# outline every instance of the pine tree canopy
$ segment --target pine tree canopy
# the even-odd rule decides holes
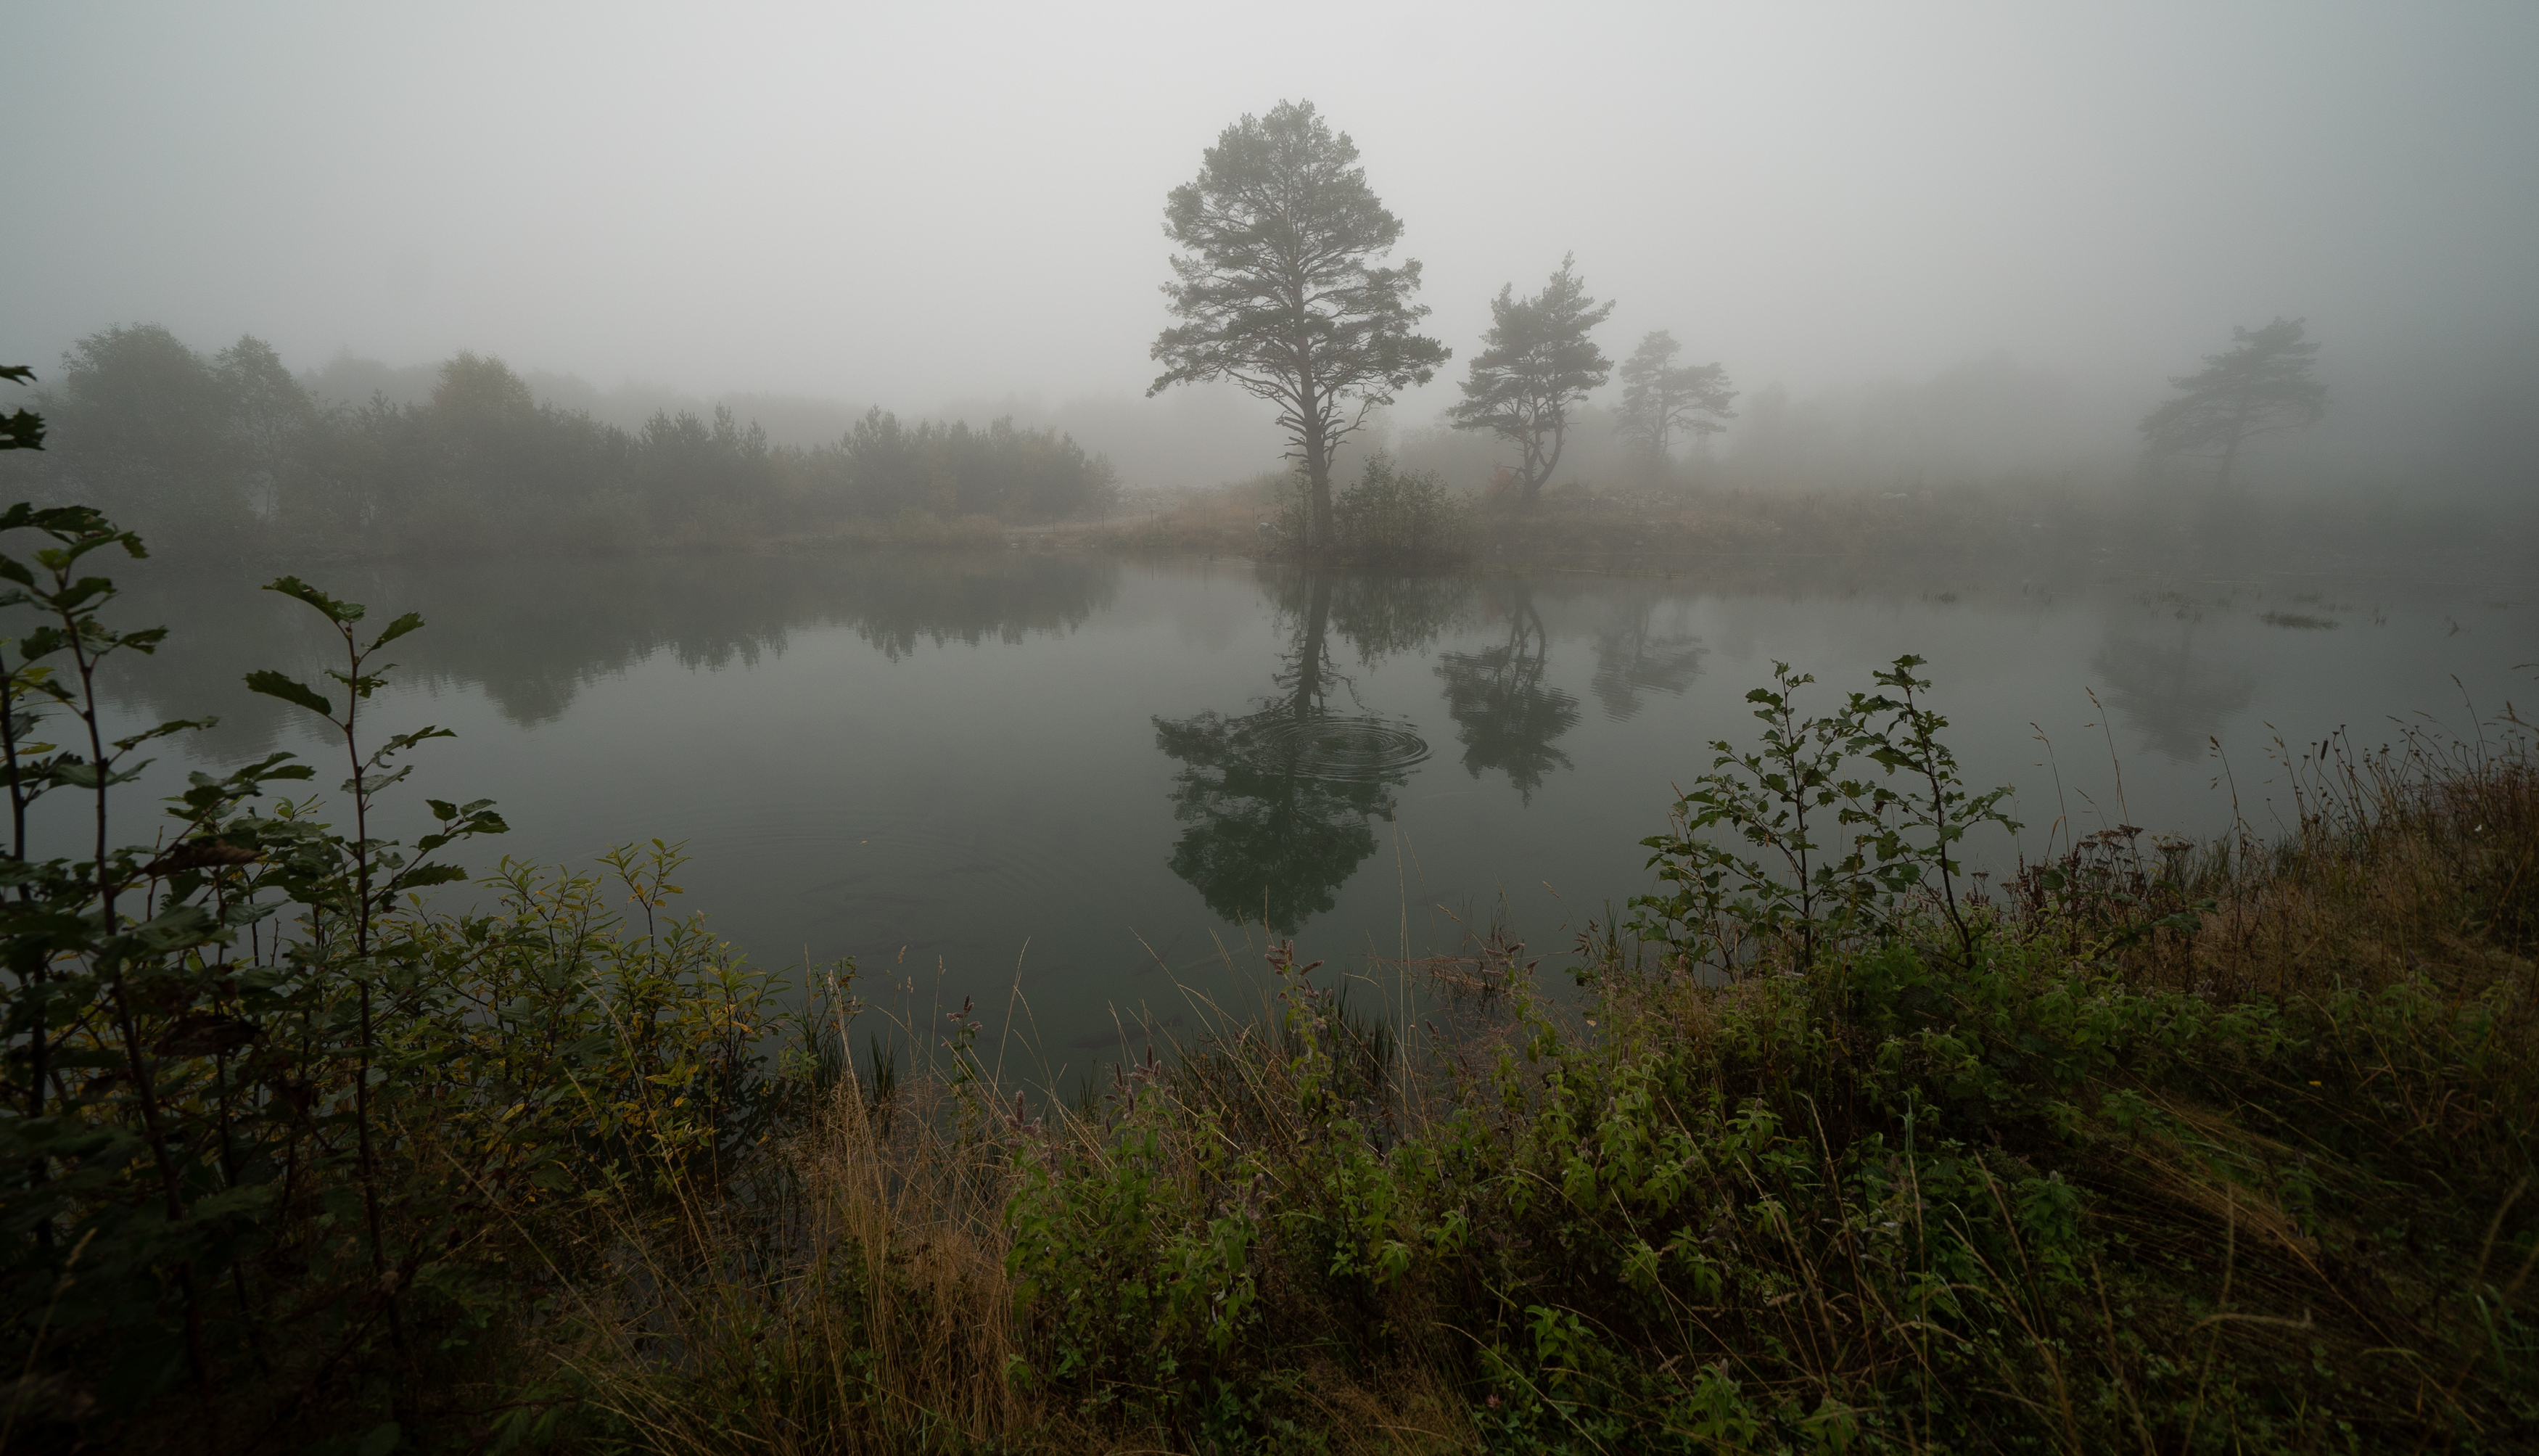
[[[1247,114],[1205,151],[1201,174],[1168,194],[1165,233],[1183,251],[1171,260],[1173,279],[1163,287],[1176,324],[1161,332],[1150,353],[1164,369],[1147,393],[1179,383],[1227,381],[1275,405],[1311,497],[1314,543],[1327,544],[1331,522],[1329,476],[1333,449],[1402,388],[1427,382],[1450,355],[1442,343],[1413,331],[1430,310],[1411,301],[1420,284],[1420,263],[1381,264],[1401,239],[1402,224],[1372,193],[1350,137],[1334,133],[1310,103],[1287,102],[1261,118]]]
[[[1635,441],[1660,463],[1669,457],[1673,436],[1680,431],[1698,438],[1724,431],[1737,412],[1731,407],[1736,395],[1720,363],[1679,366],[1674,362],[1681,347],[1668,330],[1651,331],[1618,371],[1625,389],[1614,431]]]
[[[1565,259],[1541,294],[1520,301],[1508,285],[1492,303],[1492,324],[1462,387],[1465,398],[1447,411],[1455,428],[1490,430],[1522,448],[1524,457],[1520,475],[1523,505],[1531,505],[1557,464],[1571,408],[1611,377],[1612,363],[1588,334],[1611,314],[1613,303],[1595,304],[1574,271],[1574,255]]]
[[[2255,330],[2233,327],[2234,348],[2206,358],[2202,372],[2168,381],[2181,393],[2154,409],[2139,426],[2149,453],[2155,459],[2218,452],[2217,486],[2227,486],[2239,450],[2249,437],[2312,423],[2325,413],[2326,387],[2311,375],[2311,363],[2320,346],[2303,338],[2304,320],[2278,318]]]

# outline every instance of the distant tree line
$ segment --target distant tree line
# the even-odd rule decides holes
[[[875,408],[836,443],[803,450],[770,446],[763,431],[720,406],[710,416],[659,411],[634,432],[541,402],[502,360],[461,353],[443,364],[428,401],[348,405],[319,399],[263,341],[248,336],[207,358],[156,324],[111,328],[80,340],[38,396],[49,430],[42,452],[12,455],[6,468],[16,497],[93,505],[160,541],[200,547],[406,551],[515,549],[604,550],[746,540],[864,520],[920,516],[1034,521],[1101,513],[1118,492],[1113,468],[1054,429],[907,422]]]

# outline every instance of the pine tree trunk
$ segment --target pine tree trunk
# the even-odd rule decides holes
[[[1307,443],[1308,505],[1309,515],[1306,554],[1309,559],[1318,559],[1331,553],[1336,547],[1336,526],[1331,490],[1330,447],[1316,430]]]
[[[1308,507],[1307,537],[1303,553],[1309,561],[1331,555],[1337,546],[1331,484],[1333,444],[1326,432],[1322,409],[1322,401],[1309,377],[1300,391],[1298,417],[1303,421],[1302,449],[1307,478]]]
[[[1541,491],[1553,473],[1565,444],[1565,419],[1550,428],[1551,448],[1546,454],[1540,450],[1540,433],[1528,442],[1525,486],[1520,505],[1520,511],[1529,512],[1535,507]]]
[[[2250,403],[2247,393],[2242,390],[2220,462],[2216,485],[2216,494],[2227,492],[2237,452],[2245,433],[2250,412]]]

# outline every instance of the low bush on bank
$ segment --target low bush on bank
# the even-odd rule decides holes
[[[373,632],[359,607],[281,580],[343,640],[342,667],[319,682],[258,672],[249,685],[328,720],[350,774],[325,822],[288,755],[191,782],[150,844],[118,849],[122,784],[155,732],[107,743],[92,686],[99,659],[159,645],[113,625],[99,559],[140,544],[89,512],[18,510],[0,522],[42,543],[0,564],[23,627],[4,671],[7,778],[21,826],[6,865],[7,1039],[0,1417],[10,1449],[632,1450],[2519,1450],[2539,1438],[2539,1196],[2530,1188],[2539,1123],[2539,775],[2517,719],[2462,739],[2295,756],[2302,812],[2287,838],[2144,848],[2130,826],[2092,835],[1988,893],[1956,862],[2002,801],[1961,783],[1913,658],[1819,713],[1801,674],[1756,689],[1754,745],[1721,742],[1651,848],[1662,890],[1579,941],[1573,996],[1540,988],[1541,957],[1500,941],[1423,965],[1434,1005],[1411,1028],[1352,1012],[1339,977],[1275,947],[1270,1014],[1112,1074],[1071,1107],[995,1079],[969,1008],[876,1042],[849,964],[784,986],[670,910],[676,856],[661,845],[608,857],[605,881],[505,864],[465,914],[419,902],[450,852],[504,827],[490,804],[432,801],[436,831],[400,847],[366,826],[431,729],[375,738],[363,714],[411,616]],[[23,835],[27,800],[58,793],[94,808],[95,850],[38,861]]]
[[[1368,459],[1357,482],[1339,494],[1334,503],[1335,521],[1345,559],[1353,562],[1415,565],[1448,564],[1461,561],[1470,553],[1471,531],[1468,509],[1449,492],[1436,472],[1401,469],[1387,454],[1379,452]]]
[[[1404,470],[1384,451],[1369,455],[1357,481],[1338,491],[1332,502],[1336,541],[1321,556],[1323,564],[1421,569],[1462,564],[1472,553],[1473,531],[1470,506],[1450,492],[1436,472]],[[1269,556],[1299,561],[1307,556],[1308,509],[1300,484],[1291,490],[1266,543]]]

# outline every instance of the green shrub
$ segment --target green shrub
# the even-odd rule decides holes
[[[1450,494],[1438,473],[1400,469],[1387,454],[1379,451],[1368,458],[1357,482],[1339,493],[1333,506],[1342,554],[1350,562],[1428,565],[1456,562],[1470,553],[1470,530],[1466,508]]]
[[[1338,541],[1323,564],[1426,567],[1456,565],[1470,557],[1472,534],[1469,507],[1454,497],[1436,472],[1401,470],[1386,452],[1378,451],[1368,457],[1357,482],[1338,492],[1333,508]],[[1306,516],[1302,492],[1291,473],[1283,507],[1271,532],[1273,554],[1292,559],[1305,555]]]
[[[92,573],[102,552],[143,555],[139,540],[87,509],[18,507],[0,517],[0,531],[40,537],[30,558],[0,554],[0,605],[29,618],[0,663],[0,745],[16,829],[0,862],[0,1012],[8,1053],[0,1066],[0,1289],[1,1437],[34,1448],[102,1441],[249,1447],[279,1428],[347,1431],[380,1451],[422,1426],[537,1421],[550,1402],[461,1387],[541,1316],[558,1286],[606,1267],[607,1230],[745,1177],[781,1112],[788,1085],[769,1062],[781,986],[738,961],[696,921],[662,914],[678,856],[662,844],[606,857],[613,883],[504,864],[492,915],[440,915],[416,894],[465,876],[442,852],[507,827],[488,802],[428,800],[437,826],[408,846],[371,834],[378,797],[406,777],[408,751],[447,733],[429,728],[374,738],[365,706],[386,680],[377,653],[424,624],[412,614],[366,633],[363,609],[287,577],[270,586],[322,614],[344,654],[319,687],[265,670],[246,681],[324,720],[350,770],[330,825],[315,799],[279,796],[316,771],[279,752],[221,777],[195,772],[149,842],[135,843],[117,812],[147,744],[200,725],[178,722],[105,740],[98,664],[160,646],[165,630],[111,627],[112,581]],[[27,807],[54,794],[89,799],[87,851],[49,860],[30,853]],[[623,896],[642,907],[640,930],[611,908]]]

